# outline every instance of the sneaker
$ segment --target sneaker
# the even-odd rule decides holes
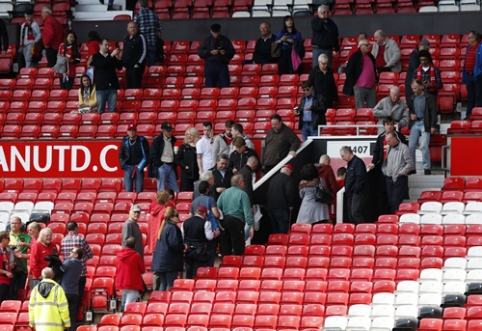
[[[429,169],[425,169],[424,171],[424,175],[431,175],[431,170]]]
[[[411,170],[409,173],[409,175],[411,175],[416,174],[416,170]]]
[[[99,0],[100,4],[104,5],[104,0]]]

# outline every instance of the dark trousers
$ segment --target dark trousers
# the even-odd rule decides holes
[[[290,225],[290,211],[285,209],[275,209],[273,210],[269,210],[269,214],[271,221],[271,227],[272,233],[284,233],[284,234],[288,233],[288,232]]]
[[[242,221],[235,217],[224,215],[223,226],[225,230],[222,234],[220,238],[221,253],[223,256],[230,255],[243,255],[245,250],[245,233],[244,229],[245,225]]]
[[[475,80],[475,87],[476,103],[476,107],[482,107],[482,75],[479,75]]]
[[[215,238],[208,242],[207,247],[209,255],[209,259],[207,265],[208,266],[213,267],[214,265],[216,254],[216,250],[218,242],[219,241]]]
[[[473,74],[467,74],[466,77],[466,85],[468,101],[467,104],[466,117],[470,116],[472,112],[472,110],[476,105],[476,83]]]
[[[10,285],[4,284],[0,284],[0,302],[3,302],[4,300],[8,300],[10,295]]]
[[[185,259],[186,267],[186,279],[192,279],[196,276],[197,270],[200,267],[208,266],[209,262],[210,261],[199,261],[192,259],[187,258]]]
[[[142,84],[142,78],[144,70],[144,66],[140,66],[139,68],[127,68],[126,71],[126,76],[127,88],[141,88]]]
[[[365,221],[364,213],[365,203],[365,197],[363,193],[359,194],[356,194],[356,193],[351,196],[347,196],[347,205],[348,217],[349,223],[357,224],[364,223]]]
[[[76,331],[77,325],[77,312],[79,305],[79,295],[66,293],[66,297],[68,302],[69,308],[70,320],[71,324],[70,331]]]
[[[266,175],[268,172],[272,170],[275,166],[263,165],[261,172],[262,172],[262,176]]]
[[[46,51],[47,65],[49,67],[54,67],[56,63],[57,59],[58,50],[56,50],[51,47],[47,48],[46,47]]]
[[[72,87],[74,82],[74,77],[67,77],[65,81],[63,77],[61,77],[60,80],[60,87],[61,89],[65,89],[69,90],[73,88]]]
[[[392,177],[386,177],[387,197],[388,197],[390,213],[393,214],[397,211],[405,196],[408,188],[408,176],[402,176],[398,177],[396,181],[393,181]]]
[[[20,290],[24,290],[26,282],[27,277],[26,273],[22,272],[16,272],[11,280],[10,287],[10,299],[13,300],[17,300],[19,299],[19,295],[18,295]]]
[[[391,70],[391,68],[387,67],[377,67],[377,71],[380,73],[381,72],[390,72]]]
[[[228,65],[224,63],[205,62],[205,68],[204,72],[205,78],[205,87],[217,87],[221,88],[230,86],[230,77],[228,67]]]

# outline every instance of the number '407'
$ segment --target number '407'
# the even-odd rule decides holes
[[[366,146],[353,146],[352,149],[354,153],[360,153],[362,154],[367,152],[367,148],[369,147]]]

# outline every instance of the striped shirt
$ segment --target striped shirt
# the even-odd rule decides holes
[[[156,47],[157,42],[157,33],[162,32],[163,28],[162,24],[157,16],[151,9],[147,8],[141,8],[137,15],[135,16],[134,21],[138,25],[140,33],[144,35],[147,41],[148,48]]]
[[[82,267],[83,267],[81,276],[85,276],[87,272],[86,261],[94,256],[92,251],[89,245],[84,238],[78,235],[71,231],[64,238],[61,243],[61,253],[64,259],[64,261],[69,258],[70,254],[74,248],[79,247],[83,249],[84,254],[81,260],[82,262]]]

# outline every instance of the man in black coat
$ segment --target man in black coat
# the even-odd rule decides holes
[[[364,208],[366,207],[366,189],[367,187],[366,182],[367,174],[365,164],[360,158],[355,155],[350,147],[345,146],[340,149],[340,156],[347,164],[347,171],[345,179],[345,195],[347,200],[348,222],[356,224],[363,223],[365,222]]]
[[[149,147],[147,139],[142,136],[138,136],[136,128],[134,124],[129,124],[127,131],[127,135],[122,140],[119,152],[119,159],[121,167],[124,171],[124,184],[126,192],[133,192],[133,183],[135,180],[135,188],[137,193],[143,192],[144,170],[149,161]]]
[[[272,58],[271,53],[271,47],[272,43],[276,41],[276,36],[271,33],[271,25],[267,22],[261,22],[260,27],[261,36],[256,42],[252,62],[258,64],[277,63],[277,59]]]
[[[218,159],[215,167],[211,169],[212,173],[214,177],[214,181],[215,199],[217,200],[221,194],[223,192],[231,186],[231,179],[233,174],[232,170],[228,166],[228,162],[229,158],[226,154],[222,154]]]
[[[246,147],[246,143],[243,137],[235,137],[232,143],[236,150],[229,156],[228,167],[235,174],[243,168],[246,164],[249,157],[254,156],[259,160],[258,154],[253,149]],[[261,165],[258,163],[254,171],[255,173],[261,169]]]
[[[317,13],[319,15],[311,20],[311,25],[313,34],[312,39],[313,54],[312,63],[313,68],[318,65],[318,59],[319,55],[323,54],[327,55],[329,63],[327,67],[332,68],[333,56],[333,51],[339,53],[340,51],[338,26],[329,16],[330,9],[328,5],[321,4],[318,8]]]
[[[258,158],[255,156],[250,156],[247,160],[247,162],[239,172],[241,174],[242,174],[245,182],[245,186],[244,191],[248,194],[250,201],[252,207],[254,205],[253,184],[253,173],[255,173],[257,168],[258,168],[259,162]]]
[[[293,172],[293,166],[289,164],[285,164],[281,169],[279,173],[277,174],[270,180],[267,195],[267,206],[271,221],[271,229],[272,233],[288,233],[290,226],[290,221],[292,209],[294,205],[296,197],[296,186],[293,178],[291,177]]]
[[[96,95],[98,106],[98,113],[104,113],[106,102],[108,102],[109,112],[116,112],[117,95],[117,91],[120,87],[116,70],[122,70],[122,62],[115,57],[120,53],[119,48],[117,48],[111,53],[109,53],[109,39],[104,38],[101,43],[99,52],[93,55],[89,64],[94,68],[94,81],[97,93]]]
[[[326,116],[325,118],[326,109],[324,105],[324,99],[322,95],[314,92],[314,89],[310,81],[304,81],[302,87],[304,94],[301,99],[299,107],[295,109],[295,115],[300,117],[299,124],[299,130],[301,130],[302,138],[303,142],[306,141],[308,136],[318,136],[318,125],[322,125],[326,124]]]
[[[203,41],[198,50],[199,57],[203,59],[205,64],[204,74],[205,78],[205,87],[217,87],[221,88],[230,86],[230,79],[228,67],[229,61],[234,57],[235,51],[231,42],[227,37],[220,35],[221,26],[216,23],[211,26],[211,35]]]
[[[150,150],[150,177],[156,178],[157,182],[157,192],[164,191],[167,182],[168,187],[178,193],[180,192],[177,182],[176,169],[176,165],[174,161],[174,147],[176,140],[172,133],[172,125],[168,122],[164,122],[161,126],[162,133],[153,140]]]
[[[145,62],[147,53],[147,45],[145,37],[140,33],[137,24],[131,20],[127,26],[128,34],[124,41],[124,48],[122,56],[122,61],[123,65],[126,69],[126,76],[127,88],[141,88],[142,78],[145,66]]]

